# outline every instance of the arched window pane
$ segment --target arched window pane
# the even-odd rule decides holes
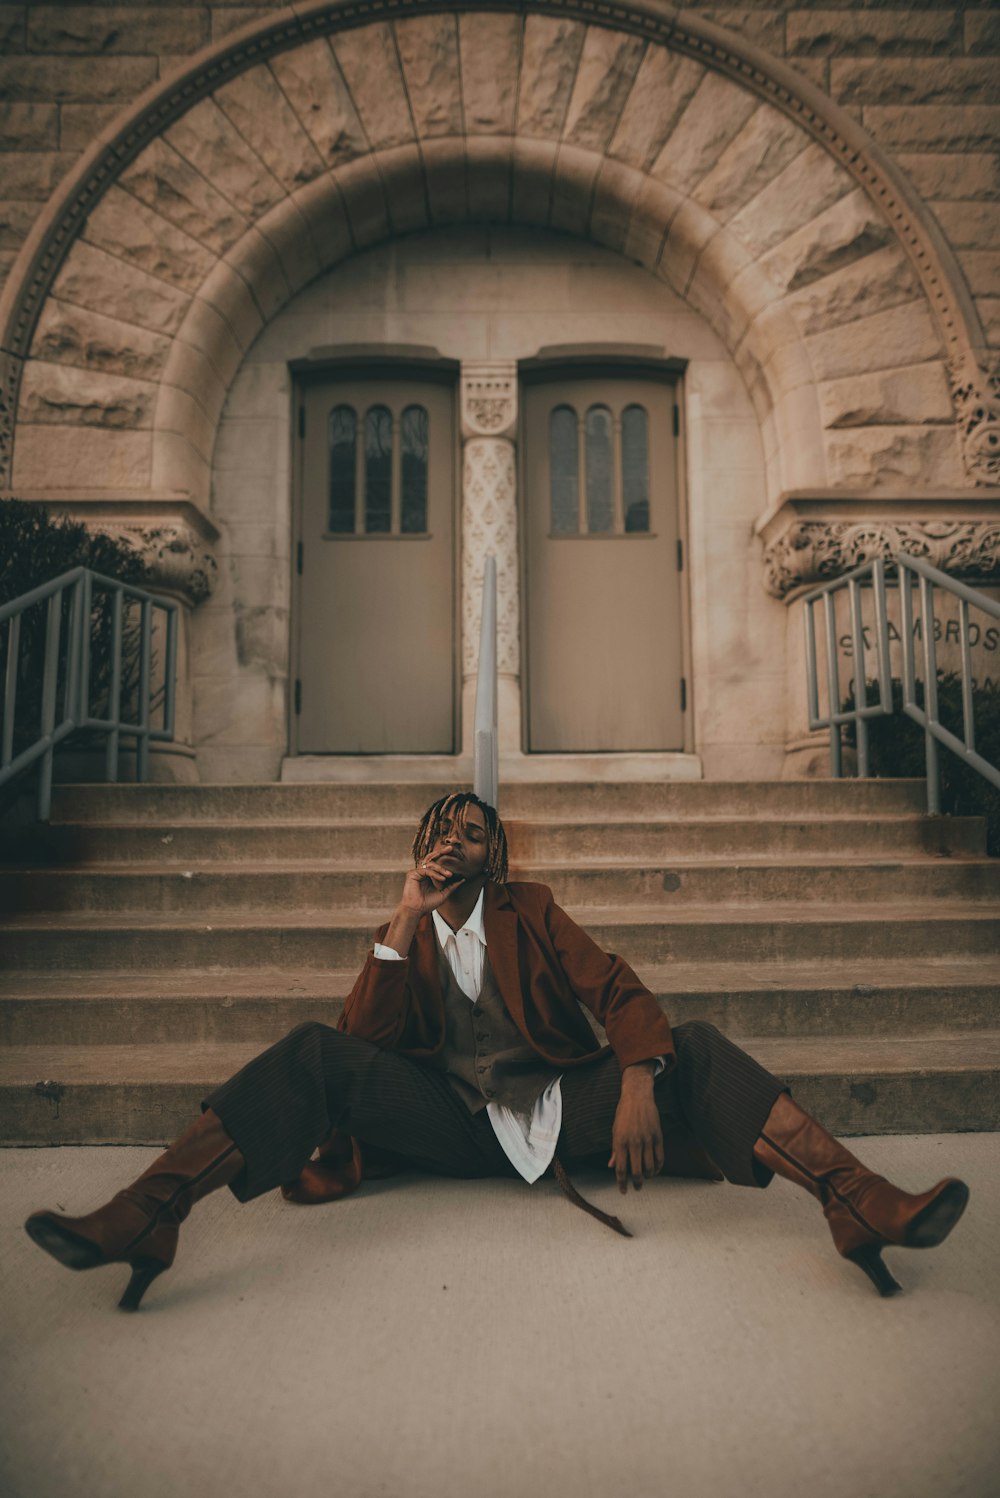
[[[626,532],[648,532],[650,528],[649,503],[648,422],[646,410],[639,405],[630,405],[622,414],[622,444],[624,527]]]
[[[568,406],[559,406],[552,411],[550,418],[550,446],[551,530],[553,534],[577,534],[579,525],[578,492],[578,452],[577,419],[575,411]]]
[[[612,420],[610,411],[606,407],[594,406],[588,411],[586,419],[586,485],[588,528],[590,534],[612,532],[614,508],[612,480]]]
[[[414,405],[404,409],[401,420],[401,460],[402,482],[401,529],[404,533],[424,533],[427,529],[428,416],[427,411],[421,406]]]
[[[392,417],[388,407],[374,406],[367,412],[365,422],[365,529],[367,533],[388,533],[391,528],[392,432]]]
[[[352,407],[340,404],[331,411],[328,424],[329,460],[329,531],[336,533],[353,533],[355,529],[356,455],[356,414]]]

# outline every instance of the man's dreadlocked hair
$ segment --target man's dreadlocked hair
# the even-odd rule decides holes
[[[446,816],[455,816],[460,824],[464,822],[466,807],[475,804],[482,812],[486,823],[488,846],[486,870],[488,877],[498,884],[505,884],[508,873],[508,849],[505,831],[496,809],[471,792],[454,792],[433,803],[425,813],[419,825],[411,850],[415,865],[430,852],[440,833],[441,824]]]

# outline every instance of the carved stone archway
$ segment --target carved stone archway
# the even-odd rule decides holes
[[[91,487],[206,497],[214,429],[229,380],[257,330],[302,284],[359,247],[427,225],[473,220],[539,224],[590,237],[651,268],[711,321],[742,369],[762,426],[772,500],[790,488],[858,483],[873,464],[901,483],[919,474],[941,485],[994,481],[998,464],[995,386],[979,362],[982,340],[976,314],[948,249],[910,190],[870,140],[823,94],[748,43],[656,0],[621,8],[586,0],[544,0],[488,10],[425,0],[317,0],[287,8],[198,55],[144,97],[99,140],[46,207],[11,276],[2,306],[7,414],[3,456],[9,460],[17,409],[16,482],[68,486],[84,465]],[[869,332],[884,345],[890,326],[906,324],[893,380],[871,380],[871,347],[858,332],[872,306],[887,324]],[[911,370],[928,424],[914,413]]]

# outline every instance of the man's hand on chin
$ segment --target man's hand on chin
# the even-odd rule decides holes
[[[622,1074],[622,1090],[613,1125],[612,1153],[607,1165],[615,1171],[620,1191],[626,1193],[630,1174],[635,1189],[640,1189],[644,1178],[658,1174],[664,1166],[664,1148],[662,1128],[653,1093],[654,1062],[649,1060],[626,1067]]]

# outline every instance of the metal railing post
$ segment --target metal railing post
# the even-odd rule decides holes
[[[497,663],[496,630],[497,605],[495,557],[491,554],[486,559],[484,571],[478,670],[474,726],[474,793],[494,808],[498,808]]]
[[[933,582],[922,574],[919,581],[923,627],[922,638],[924,662],[925,729],[925,755],[928,809],[930,814],[940,814],[940,776],[937,741],[932,728],[938,721],[937,676],[934,623]]]
[[[47,612],[40,730],[41,742],[44,746],[38,786],[38,820],[47,820],[50,814],[54,748],[53,737],[57,683],[58,655],[61,631],[61,605],[63,589],[50,594]]]
[[[969,615],[970,604],[1000,621],[1000,604],[917,558],[898,553],[892,560],[898,571],[900,604],[903,712],[924,730],[928,809],[931,814],[940,814],[939,745],[944,745],[991,783],[1000,789],[1000,769],[976,751]],[[803,595],[809,729],[830,728],[831,774],[838,779],[842,771],[840,729],[847,721],[855,724],[859,775],[869,774],[868,719],[894,713],[884,560],[876,559]],[[935,628],[935,587],[958,599],[963,735],[961,739],[942,725],[939,714]],[[854,708],[840,711],[834,593],[846,586],[850,599],[852,645],[856,667]],[[861,581],[870,575],[872,584],[879,702],[868,704],[865,674],[865,644],[860,593]],[[812,608],[822,599],[826,623],[828,706],[826,716],[820,714],[816,633]],[[912,578],[919,580],[921,604],[920,624],[924,680],[924,705],[917,702]]]
[[[175,731],[176,685],[177,654],[178,650],[178,613],[173,609],[167,615],[167,633],[166,660],[164,669],[165,683],[163,731],[172,739]]]
[[[76,715],[81,720],[89,714],[90,666],[90,640],[87,625],[91,618],[93,605],[93,582],[91,573],[87,570],[83,574],[81,591],[82,595],[82,624],[80,640],[79,664],[79,694]]]
[[[108,699],[108,715],[112,726],[107,736],[105,773],[107,780],[115,784],[118,780],[120,741],[123,616],[123,591],[116,588],[113,593],[112,614],[112,671]]]
[[[868,727],[864,712],[868,705],[864,653],[864,640],[861,613],[860,590],[857,577],[852,577],[848,585],[849,602],[853,651],[855,663],[855,705],[861,709],[856,720],[856,745],[859,777],[869,778]]]
[[[962,686],[963,732],[966,745],[970,750],[975,751],[974,705],[973,701],[969,628],[969,603],[967,599],[959,598],[959,617],[960,647],[962,658]]]
[[[137,746],[137,779],[144,781],[149,778],[150,689],[152,632],[151,625],[151,605],[149,599],[142,599],[140,606],[141,636],[141,654],[138,721],[139,735]]]
[[[879,694],[879,701],[884,713],[892,713],[892,686],[888,613],[885,580],[885,562],[879,557],[872,563],[872,568]]]
[[[13,757],[13,734],[17,684],[17,664],[19,659],[21,614],[15,614],[8,619],[7,659],[5,673],[4,696],[4,712],[2,732],[2,745],[0,745],[0,766],[7,766]]]
[[[174,739],[178,637],[178,603],[84,567],[78,567],[0,606],[0,626],[7,624],[0,746],[0,787],[37,765],[38,773],[37,803],[39,821],[50,816],[54,752],[60,741],[80,729],[95,729],[106,738],[105,773],[108,780],[117,781],[121,734],[136,738],[137,779],[149,779],[151,742]],[[14,753],[22,617],[29,608],[47,601],[41,700],[41,720],[37,737],[18,754]],[[93,584],[109,589],[112,597],[111,674],[106,717],[96,717],[90,713]],[[124,603],[126,595],[140,604],[138,709],[136,722],[123,724],[121,698],[123,677]],[[165,610],[167,618],[165,679],[163,685],[164,727],[152,728],[152,650],[154,609]],[[61,720],[56,722],[62,631],[63,600],[69,594],[69,604]]]
[[[832,592],[824,593],[824,608],[826,627],[828,706],[831,722],[830,752],[831,756],[831,773],[834,779],[842,776],[842,746],[838,714],[839,690],[835,610]]]

